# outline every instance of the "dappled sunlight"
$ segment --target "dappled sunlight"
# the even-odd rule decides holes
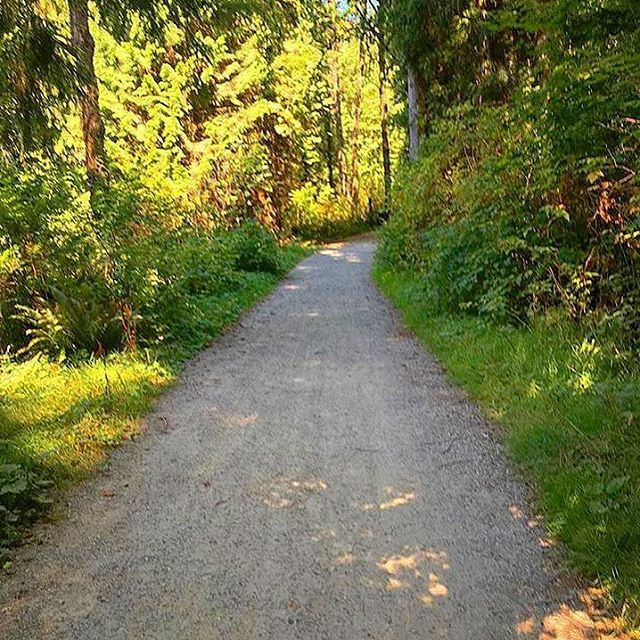
[[[525,518],[525,515],[521,508],[516,505],[511,505],[508,510],[513,517],[514,519],[521,520]]]
[[[340,555],[336,561],[336,564],[340,566],[347,566],[351,565],[355,563],[357,559],[354,553],[346,552]]]
[[[372,588],[390,593],[402,593],[424,607],[430,607],[435,603],[449,595],[449,590],[442,576],[451,568],[447,552],[430,548],[405,546],[400,553],[387,555],[377,560],[373,557],[371,545],[376,536],[374,529],[368,528],[360,531],[358,536],[363,542],[364,548],[357,552],[349,546],[342,545],[335,529],[328,528],[317,531],[312,538],[315,542],[325,543],[334,557],[333,563],[335,567],[347,568],[365,561],[369,567],[372,559],[377,573],[361,576],[364,583]]]
[[[362,264],[363,262],[362,258],[354,252],[341,250],[345,245],[342,243],[331,245],[319,252],[322,255],[330,257],[336,260],[342,260],[350,264]]]
[[[593,587],[585,590],[579,594],[580,608],[563,604],[544,616],[538,617],[532,614],[526,614],[514,627],[516,634],[524,638],[529,637],[536,640],[631,640],[631,636],[624,630],[625,625],[622,619],[611,615],[609,596],[606,589]]]
[[[566,605],[562,605],[559,610],[545,617],[542,624],[542,630],[538,637],[539,640],[595,640],[599,635],[592,620],[591,620],[585,612],[573,610]]]
[[[515,520],[522,521],[529,529],[533,529],[542,526],[542,520],[537,516],[528,517],[525,513],[519,506],[513,504],[509,506],[508,510],[511,515]]]
[[[407,583],[397,578],[392,577],[388,579],[385,587],[387,591],[391,591],[403,589],[407,586]]]
[[[244,427],[253,425],[257,423],[258,419],[257,414],[242,415],[238,414],[225,417],[224,422],[225,426],[232,427]]]
[[[523,523],[528,528],[533,530],[542,527],[543,523],[540,517],[536,516],[528,517],[522,509],[516,505],[510,505],[508,509],[509,512],[514,519]],[[544,549],[549,549],[556,546],[556,541],[550,536],[538,537],[538,546]]]
[[[385,557],[376,563],[377,568],[385,574],[386,580],[384,587],[386,591],[392,592],[408,590],[415,592],[418,600],[423,606],[431,606],[437,599],[447,597],[448,589],[437,572],[447,571],[450,567],[446,552],[419,548],[413,549],[405,548],[404,553]]]
[[[263,504],[272,509],[300,509],[304,508],[306,500],[310,495],[321,493],[327,489],[326,483],[318,478],[304,478],[300,479],[286,476],[277,476],[267,490],[267,494],[263,499]]]
[[[326,541],[327,540],[336,538],[336,531],[333,529],[322,529],[312,536],[312,539],[316,542]]]
[[[527,387],[525,391],[525,396],[529,398],[537,398],[540,394],[542,390],[541,386],[536,382],[532,380]]]
[[[518,635],[526,635],[534,633],[535,621],[535,616],[529,616],[520,621],[515,627],[515,630]]]
[[[398,492],[392,487],[385,487],[385,493],[389,496],[388,499],[380,503],[367,503],[361,506],[363,511],[369,511],[377,509],[381,510],[385,510],[404,506],[413,502],[416,498],[415,492]]]
[[[434,597],[442,597],[448,595],[448,589],[441,583],[439,578],[437,574],[431,573],[429,576],[429,580],[427,588],[430,595]]]
[[[84,364],[76,367],[68,367],[40,358],[6,368],[0,372],[0,394],[4,395],[0,425],[0,439],[14,448],[22,455],[38,461],[65,476],[81,474],[92,469],[103,460],[109,447],[136,434],[141,429],[142,421],[134,417],[144,412],[152,395],[169,384],[172,379],[170,373],[156,363],[151,364],[123,356]]]
[[[344,245],[338,244],[336,245],[332,245],[329,247],[320,251],[320,255],[327,256],[334,258],[339,259],[343,258],[344,256],[343,252],[338,250],[338,249]]]

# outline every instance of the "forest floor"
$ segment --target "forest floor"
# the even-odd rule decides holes
[[[68,494],[58,521],[36,527],[35,542],[18,551],[12,575],[0,585],[0,636],[4,638],[289,639],[428,639],[596,638],[592,622],[579,609],[575,580],[559,568],[558,551],[548,544],[542,522],[528,512],[526,485],[511,472],[491,427],[464,395],[447,381],[439,365],[403,326],[396,311],[376,290],[369,276],[374,243],[364,238],[352,243],[334,244],[301,263],[272,294],[186,367],[179,383],[163,396],[148,418],[145,435],[115,452],[106,470]]]

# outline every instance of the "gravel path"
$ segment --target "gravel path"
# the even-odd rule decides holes
[[[509,472],[502,453],[475,409],[446,381],[437,363],[403,328],[396,313],[371,284],[369,273],[374,244],[366,240],[328,248],[299,265],[273,294],[187,367],[179,384],[163,397],[149,419],[149,434],[115,452],[108,470],[70,494],[67,518],[38,530],[39,542],[20,551],[15,576],[0,587],[0,638],[276,640],[500,640],[534,636],[544,613],[557,609],[562,594],[547,550],[538,542],[544,531],[526,515],[524,487]]]

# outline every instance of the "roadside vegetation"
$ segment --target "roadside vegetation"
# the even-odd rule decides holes
[[[631,622],[640,623],[640,374],[638,367],[640,282],[640,182],[638,176],[640,148],[640,16],[636,2],[622,0],[526,2],[509,1],[480,3],[389,2],[386,16],[394,55],[410,76],[409,122],[421,144],[411,150],[412,160],[396,174],[390,219],[380,234],[375,277],[380,286],[402,310],[410,327],[434,350],[451,374],[503,428],[508,451],[533,481],[552,536],[565,544],[571,562],[588,577],[605,585]]]
[[[311,242],[370,229],[384,211],[391,171],[403,145],[403,133],[389,118],[401,110],[366,27],[372,11],[314,2],[152,0],[145,2],[7,0],[0,4],[0,558],[20,539],[26,524],[39,516],[61,488],[101,465],[112,446],[137,434],[140,419],[158,393],[172,381],[181,364],[266,293],[309,249]]]

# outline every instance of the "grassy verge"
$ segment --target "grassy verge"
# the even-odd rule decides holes
[[[40,514],[58,490],[84,477],[106,460],[110,448],[138,433],[141,419],[159,393],[171,383],[182,364],[275,287],[279,278],[271,273],[241,271],[237,273],[233,288],[223,294],[191,296],[183,313],[176,315],[171,342],[153,350],[140,349],[74,364],[58,363],[40,356],[23,363],[5,363],[0,369],[0,560],[5,559],[7,550],[18,541],[27,523]],[[283,270],[290,270],[308,251],[295,244],[280,250]]]
[[[471,317],[433,316],[426,304],[419,280],[414,277],[377,266],[373,276],[383,292],[398,306],[408,327],[437,355],[451,377],[464,388],[490,418],[503,425],[506,450],[537,487],[538,507],[545,515],[551,535],[565,545],[570,562],[584,574],[608,586],[617,604],[623,605],[632,624],[640,622],[640,377],[628,372],[624,374],[611,365],[606,348],[587,339],[584,331],[563,321],[547,319],[529,328],[495,327]]]

